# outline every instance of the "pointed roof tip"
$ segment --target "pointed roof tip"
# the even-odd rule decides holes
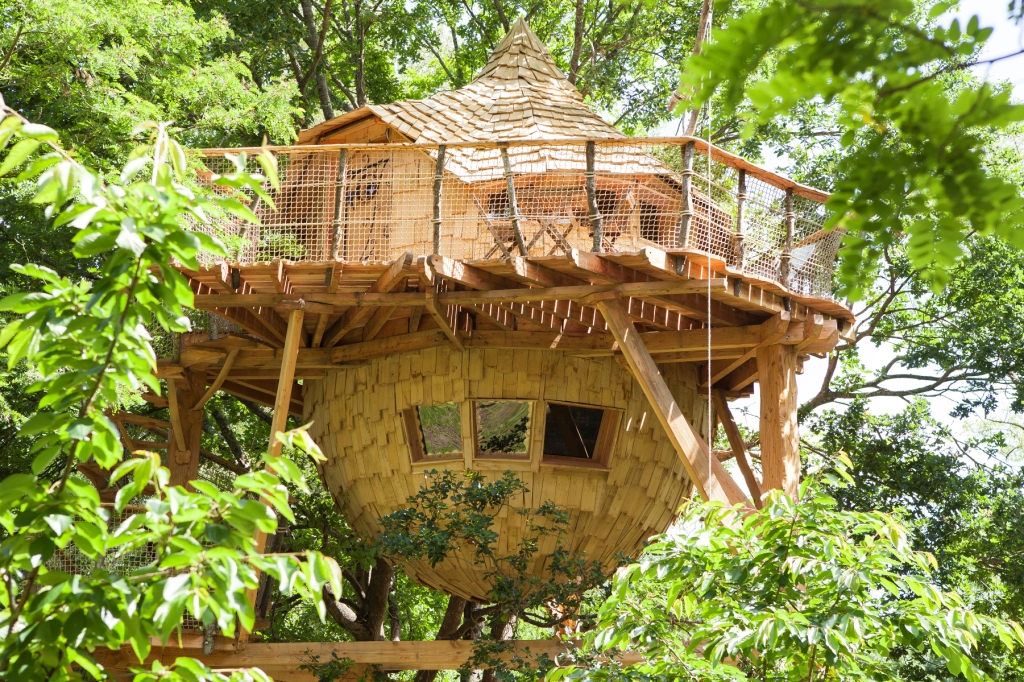
[[[529,81],[556,84],[575,91],[574,87],[569,83],[565,74],[559,69],[546,45],[540,40],[529,25],[525,16],[520,16],[512,25],[504,37],[491,54],[482,70],[474,77],[474,82],[483,79],[508,80],[512,81],[523,79]]]

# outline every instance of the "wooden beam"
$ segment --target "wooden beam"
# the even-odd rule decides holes
[[[604,329],[603,320],[598,319],[592,324],[587,324],[587,317],[600,317],[593,308],[586,308],[572,302],[566,297],[545,297],[542,292],[551,292],[549,288],[520,287],[518,281],[457,260],[434,255],[426,261],[426,273],[470,288],[476,291],[455,292],[459,298],[451,299],[449,293],[439,294],[439,301],[449,304],[468,305],[494,305],[517,317],[547,328],[562,329],[564,321],[590,327]],[[572,286],[579,288],[579,281],[574,279]],[[505,296],[496,295],[497,291],[505,292]],[[532,300],[523,300],[528,295]]]
[[[394,313],[398,306],[392,306],[388,307],[381,307],[374,310],[363,328],[363,334],[362,341],[368,341],[373,340]]]
[[[217,376],[211,384],[209,388],[192,409],[201,410],[209,400],[213,397],[225,380],[240,350],[239,348],[235,348],[229,351]]]
[[[760,395],[760,446],[764,489],[781,489],[793,499],[797,498],[800,473],[799,436],[797,422],[797,390],[796,379],[797,351],[795,347],[775,344],[756,349]]]
[[[754,357],[755,349],[778,343],[784,339],[790,330],[790,315],[786,312],[780,312],[761,325],[759,329],[760,338],[757,345],[742,356],[714,372],[710,379],[705,379],[699,386],[704,387],[713,386],[720,380],[749,360]]]
[[[370,294],[386,294],[396,287],[401,282],[405,280],[414,261],[413,255],[407,252],[396,259],[366,291]],[[349,332],[366,322],[373,313],[372,309],[366,308],[357,308],[350,310],[346,310],[342,315],[324,334],[323,345],[329,347],[335,345]],[[330,297],[338,294],[325,294]],[[321,304],[329,301],[319,300]],[[395,305],[398,303],[390,303],[387,305]]]
[[[744,390],[758,379],[758,366],[755,358],[750,358],[719,382],[718,389],[732,392]]]
[[[626,283],[661,282],[665,280],[642,271],[619,264],[611,260],[612,255],[600,255],[574,250],[570,259],[576,267],[590,275],[590,279],[603,282],[622,282]],[[707,322],[708,300],[703,294],[707,293],[706,279],[688,278],[678,274],[674,270],[657,268],[655,272],[671,281],[696,283],[701,281],[705,282],[705,287],[693,293],[681,293],[649,299],[655,304],[697,320]],[[731,326],[742,326],[756,323],[757,319],[746,312],[714,299],[715,293],[725,295],[725,288],[716,288],[713,284],[712,289],[713,299],[710,304],[711,312],[711,322],[716,325]],[[675,262],[675,257],[649,249],[643,249],[640,254],[659,253],[665,258]],[[651,269],[655,269],[654,264],[647,264]]]
[[[177,448],[185,448],[185,439],[181,424],[181,418],[179,401],[175,379],[169,379],[166,381],[167,387],[167,397],[169,414],[173,437],[172,441]]]
[[[294,376],[304,316],[304,310],[298,309],[290,312],[285,343],[282,353],[282,359],[278,382],[270,433],[269,455],[273,457],[281,455],[282,445],[278,439],[277,434],[285,431],[294,380]]]
[[[428,297],[426,300],[426,308],[447,338],[456,349],[460,351],[464,350],[464,346],[453,328],[446,315],[442,313],[436,297]]]
[[[238,397],[272,408],[273,406],[275,394],[269,394],[253,388],[246,382],[234,382],[229,378],[222,386],[222,390]],[[292,402],[292,414],[297,417],[301,417],[301,406],[297,406]]]
[[[372,341],[335,346],[331,350],[330,357],[333,363],[343,363],[369,359],[375,357],[433,347],[443,345],[448,339],[447,333],[440,329],[429,329],[424,331],[372,340]]]
[[[464,307],[505,331],[513,331],[517,328],[514,314],[505,309],[493,304],[483,304],[479,305],[468,305]]]
[[[330,273],[327,279],[327,293],[335,294],[340,283],[344,268],[344,264],[340,262],[333,262],[330,267]],[[311,342],[311,347],[319,347],[328,324],[329,316],[327,313],[319,313]]]
[[[296,671],[313,656],[322,661],[330,661],[335,657],[350,660],[359,665],[378,665],[384,670],[456,670],[473,659],[476,643],[468,640],[456,640],[344,642],[252,643],[238,652],[234,641],[221,637],[215,640],[213,654],[202,654],[202,637],[186,635],[182,638],[183,648],[170,644],[162,648],[155,646],[145,664],[148,668],[155,659],[171,665],[177,657],[186,656],[198,659],[208,666],[220,670],[258,667],[276,678]],[[499,659],[512,662],[517,658],[524,661],[535,661],[544,655],[552,660],[572,649],[572,643],[556,639],[514,640],[507,643],[510,650],[497,655]],[[98,649],[92,654],[106,669],[115,670],[140,665],[129,646],[118,650]],[[618,659],[625,664],[641,662],[642,658],[634,653],[625,653]]]
[[[682,413],[652,357],[641,340],[621,301],[615,298],[608,298],[597,303],[633,374],[639,383],[661,424],[702,498],[719,501],[731,505],[747,503],[746,496],[717,459],[711,457],[709,448]]]
[[[286,309],[301,308],[312,309],[318,306],[330,306],[347,309],[342,317],[347,323],[341,326],[336,322],[325,336],[336,334],[343,329],[347,332],[363,323],[373,312],[373,308],[426,305],[422,293],[367,293],[320,294],[310,293],[302,296],[275,294],[224,294],[195,296],[195,308],[207,310],[218,310],[237,307],[267,309],[271,308]],[[551,301],[579,301],[585,306],[589,297],[607,293],[636,298],[657,300],[664,295],[698,290],[705,291],[708,283],[692,281],[653,281],[619,284],[601,284],[560,287],[520,287],[466,291],[449,291],[436,294],[438,302],[448,305],[474,304],[503,302],[532,304]],[[726,279],[710,280],[711,287],[724,290]],[[457,282],[464,284],[476,278],[468,278]]]
[[[747,453],[745,443],[734,420],[724,392],[719,389],[714,389],[711,394],[716,413],[730,444],[732,453],[736,460],[756,508],[762,509],[761,492],[761,486],[752,470]]]
[[[171,474],[169,484],[186,486],[198,477],[198,471],[202,433],[203,411],[190,408],[202,397],[206,384],[206,369],[185,369],[183,379],[168,381],[168,393],[172,432],[174,437],[170,442],[167,464]]]

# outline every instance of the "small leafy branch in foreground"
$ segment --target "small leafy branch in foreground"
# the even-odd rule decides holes
[[[278,514],[290,518],[285,484],[304,487],[300,471],[288,457],[263,457],[263,468],[238,478],[229,492],[198,481],[191,490],[168,486],[169,474],[155,454],[141,451],[125,461],[115,425],[104,415],[124,391],[160,390],[147,325],[155,322],[171,333],[189,331],[185,308],[192,305],[192,292],[171,262],[195,269],[198,251],[224,252],[218,240],[183,228],[186,219],[203,223],[210,211],[227,211],[251,221],[256,218],[239,197],[246,191],[270,202],[263,183],[276,183],[276,168],[269,154],[259,157],[267,176],[243,173],[245,158],[236,159],[237,172],[212,178],[225,194],[198,197],[186,184],[185,153],[161,125],[149,125],[153,143],[137,148],[116,181],[107,181],[66,154],[51,129],[28,122],[1,102],[0,177],[19,172],[13,181],[34,184],[34,202],[42,205],[55,224],[76,227],[75,255],[100,260],[94,281],[74,282],[36,265],[15,266],[19,273],[40,281],[41,291],[13,295],[0,302],[0,309],[19,316],[0,333],[0,346],[6,346],[9,366],[24,362],[40,376],[30,389],[42,395],[38,411],[24,424],[20,435],[33,438],[33,474],[16,474],[0,482],[0,634],[0,680],[66,680],[107,678],[92,654],[98,649],[130,645],[141,662],[151,651],[151,638],[167,643],[186,613],[229,635],[254,625],[254,614],[245,592],[257,588],[259,571],[278,579],[281,591],[313,599],[324,615],[320,594],[325,583],[340,591],[340,572],[335,562],[312,551],[297,555],[260,555],[254,540],[255,531],[275,532]],[[268,679],[260,670],[218,674],[195,660],[181,658],[167,668],[158,662],[138,671],[135,680]],[[118,492],[113,510],[101,504],[96,490],[71,475],[80,461],[113,470],[112,480],[131,479]],[[47,567],[52,556],[72,548],[96,565],[80,576]],[[150,557],[143,567],[120,575],[101,559],[134,553]],[[144,508],[111,530],[111,513],[122,514],[132,499],[145,494]],[[304,431],[287,435],[286,446],[322,456]],[[60,473],[51,482],[38,475],[53,464]]]
[[[485,568],[485,576],[491,585],[490,596],[492,603],[479,614],[519,619],[538,627],[553,627],[565,621],[578,619],[589,590],[604,583],[606,578],[600,564],[563,548],[561,542],[570,521],[569,513],[552,503],[545,503],[535,508],[524,508],[508,513],[509,520],[522,519],[523,530],[514,551],[502,555],[498,550],[498,534],[494,527],[495,521],[516,497],[530,492],[515,472],[506,471],[499,479],[487,480],[478,472],[446,472],[428,471],[426,485],[408,500],[411,506],[382,518],[381,548],[386,555],[402,560],[427,560],[433,566],[461,550],[472,549],[474,563]],[[555,538],[557,547],[549,554],[540,554],[540,544],[543,538]],[[538,577],[536,569],[542,562],[550,577]],[[550,604],[559,605],[560,613],[552,617]]]
[[[874,269],[895,245],[905,242],[909,264],[937,289],[947,285],[952,266],[965,255],[966,235],[993,235],[1018,248],[1024,248],[1024,200],[1019,187],[992,166],[987,154],[991,133],[1011,130],[1024,119],[1024,106],[1014,101],[1012,88],[981,82],[968,75],[992,29],[981,27],[976,15],[962,26],[956,18],[946,25],[939,18],[958,3],[928,0],[769,0],[733,19],[685,63],[682,93],[699,107],[720,92],[716,113],[744,117],[746,137],[804,107],[833,113],[838,146],[843,150],[829,207],[833,211],[829,224],[848,228],[839,276],[848,293],[859,299],[874,279]],[[770,63],[770,76],[761,76]]]
[[[974,682],[990,679],[973,661],[981,637],[994,636],[1009,650],[1024,642],[1024,630],[1017,624],[969,611],[957,595],[941,591],[931,581],[935,558],[911,549],[906,529],[886,514],[839,511],[834,500],[821,492],[823,484],[839,489],[849,485],[848,461],[843,455],[836,469],[811,476],[802,483],[798,503],[777,491],[770,494],[763,509],[738,519],[734,511],[715,504],[689,504],[675,533],[664,535],[648,548],[642,560],[621,572],[577,663],[548,673],[549,682],[561,680],[654,679],[800,681],[897,679],[895,654],[901,647],[928,652],[943,660],[950,673]],[[625,651],[642,653],[644,663],[623,666],[615,657]]]

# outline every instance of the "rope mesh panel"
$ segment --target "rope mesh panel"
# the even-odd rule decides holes
[[[250,263],[280,259],[293,262],[323,262],[337,258],[345,262],[388,263],[407,251],[417,254],[433,253],[433,214],[437,151],[432,148],[382,145],[378,148],[349,148],[342,167],[340,150],[299,147],[277,151],[281,184],[273,194],[276,210],[260,200],[247,200],[262,222],[258,227],[224,215],[196,228],[221,237],[229,249],[229,262]],[[556,255],[572,249],[593,250],[593,222],[587,199],[585,142],[508,146],[515,199],[512,203],[499,148],[449,146],[444,158],[440,197],[440,255],[471,261],[520,255],[515,232],[519,228],[529,256]],[[681,146],[634,143],[597,146],[595,160],[596,207],[602,223],[602,251],[625,253],[652,246],[669,251],[707,252],[731,265],[735,262],[738,169],[717,161],[712,161],[709,198],[706,160],[695,162],[692,189],[693,216],[680,244],[683,197]],[[830,298],[834,262],[843,231],[824,231],[825,205],[811,199],[796,197],[796,219],[789,288],[797,293]],[[777,282],[785,238],[785,191],[748,174],[744,218],[746,241],[745,273]],[[225,156],[206,155],[204,179],[232,170]],[[337,254],[331,251],[337,232]]]

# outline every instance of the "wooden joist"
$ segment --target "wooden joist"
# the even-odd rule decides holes
[[[511,315],[502,309],[485,311],[483,306],[470,306],[478,312],[487,312],[500,329],[475,329],[469,332],[448,330],[438,327],[412,333],[405,333],[329,348],[299,348],[296,352],[296,377],[321,376],[320,371],[391,354],[439,346],[450,341],[454,335],[462,347],[509,349],[560,349],[579,356],[607,356],[622,352],[611,333],[568,334],[550,330],[511,330]],[[720,327],[711,329],[711,346],[714,374],[721,374],[723,368],[732,367],[740,357],[749,358],[723,375],[725,382],[741,367],[753,364],[753,350],[767,338],[775,338],[784,321],[780,318],[764,325],[744,327]],[[706,357],[708,346],[708,332],[705,328],[679,331],[660,331],[641,333],[640,337],[657,362],[702,362]],[[283,351],[256,344],[239,348],[224,380],[275,378],[283,357]],[[197,344],[182,351],[180,366],[168,366],[177,373],[197,364],[207,365],[210,372],[222,373],[224,364],[208,364],[211,357],[224,357],[205,348],[205,344]],[[775,342],[799,346],[803,341],[804,323],[788,323],[785,334]],[[732,389],[739,390],[753,381],[753,377]],[[255,385],[259,389],[272,394],[276,389]],[[437,314],[448,324],[440,307]]]
[[[343,314],[324,334],[322,344],[327,347],[334,346],[350,331],[362,325],[370,318],[374,311],[365,307],[354,307]],[[390,267],[368,288],[368,294],[386,294],[391,291],[404,281],[414,261],[413,254],[406,253],[393,262]],[[339,296],[339,294],[325,294],[325,296]],[[388,306],[402,304],[388,302]],[[323,304],[331,301],[319,300]]]

